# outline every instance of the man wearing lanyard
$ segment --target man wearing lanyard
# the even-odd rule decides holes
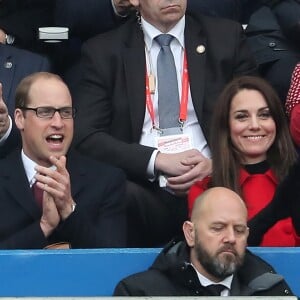
[[[138,12],[138,20],[132,18],[115,30],[93,38],[83,46],[82,65],[83,80],[74,92],[75,104],[79,109],[75,133],[75,146],[81,151],[97,159],[111,163],[122,168],[128,175],[127,199],[129,246],[155,246],[166,243],[172,236],[181,233],[181,224],[187,218],[186,193],[195,180],[200,179],[210,174],[212,170],[208,140],[209,136],[210,120],[216,98],[226,83],[236,76],[255,72],[256,66],[245,43],[240,25],[233,22],[203,16],[198,19],[185,16],[186,0],[129,0]],[[160,87],[168,86],[171,94],[174,86],[178,86],[178,104],[172,105],[179,111],[173,119],[175,125],[160,126],[168,113],[160,114],[159,100]],[[163,76],[159,76],[164,62],[159,63],[161,47],[158,36],[162,34],[167,34],[173,38],[169,45],[175,65],[175,84],[170,84],[171,71]],[[171,95],[167,101],[174,100]]]

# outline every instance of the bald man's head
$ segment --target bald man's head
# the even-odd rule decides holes
[[[201,217],[201,213],[208,207],[214,207],[221,208],[225,203],[227,209],[227,201],[235,202],[237,206],[240,206],[241,212],[244,211],[245,217],[247,221],[247,209],[245,204],[238,194],[231,190],[227,188],[223,187],[215,187],[207,190],[202,193],[196,200],[194,204],[191,216],[191,222],[197,221]]]
[[[184,223],[183,229],[186,240],[191,249],[191,261],[198,271],[205,276],[213,281],[219,281],[234,273],[243,262],[249,231],[247,225],[247,209],[242,199],[235,192],[223,187],[215,187],[206,191],[199,197],[195,201],[192,213],[191,220]]]

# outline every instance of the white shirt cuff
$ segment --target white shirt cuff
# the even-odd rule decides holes
[[[154,150],[152,154],[148,164],[147,169],[148,180],[152,182],[156,179],[155,168],[155,160],[157,155],[159,151],[158,150]]]

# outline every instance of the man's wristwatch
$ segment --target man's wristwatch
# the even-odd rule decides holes
[[[5,36],[5,44],[12,45],[14,43],[15,37],[11,35],[7,34]]]

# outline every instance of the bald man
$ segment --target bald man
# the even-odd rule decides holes
[[[235,192],[223,187],[215,187],[204,192],[195,202],[190,221],[184,221],[183,230],[185,241],[175,239],[168,244],[158,256],[151,268],[147,271],[129,276],[120,282],[115,289],[114,295],[125,296],[246,296],[283,296],[292,295],[292,291],[284,280],[282,276],[278,275],[270,265],[246,249],[249,230],[247,226],[247,210],[243,201]]]
[[[190,221],[186,221],[183,225],[183,229],[186,241],[190,249],[190,259],[193,266],[208,279],[214,282],[218,282],[233,274],[243,263],[249,230],[247,226],[247,209],[242,199],[234,192],[230,190],[219,187],[208,190],[203,195],[198,198],[195,204]]]

